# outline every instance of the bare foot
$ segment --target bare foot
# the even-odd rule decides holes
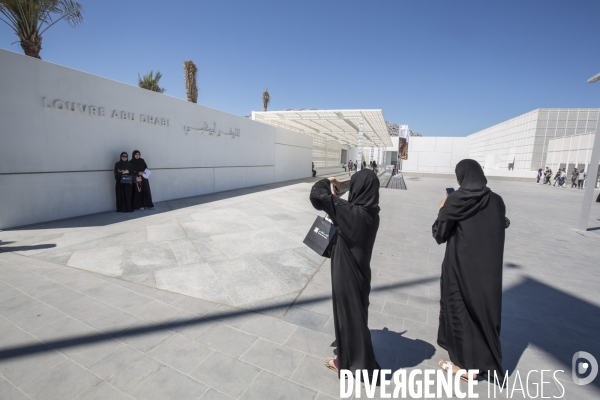
[[[444,359],[440,360],[438,364],[443,370],[448,371],[449,368],[452,368],[452,374],[455,375],[462,369],[449,361],[442,360]],[[467,381],[469,379],[468,378],[467,374],[461,374],[460,379]],[[477,380],[477,374],[472,374],[472,378],[473,380]]]
[[[338,369],[335,364],[335,359],[329,358],[327,358],[323,360],[326,367],[327,367],[330,369],[336,371],[334,372],[338,372]]]

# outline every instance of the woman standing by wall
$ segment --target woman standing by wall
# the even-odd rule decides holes
[[[132,168],[130,163],[128,160],[128,155],[126,152],[122,152],[120,156],[120,161],[115,163],[114,172],[116,183],[116,204],[117,212],[133,212],[132,203],[132,186],[131,182],[127,183],[121,183],[123,176],[129,176],[131,180]]]
[[[479,162],[468,159],[459,162],[456,167],[456,175],[460,188],[441,201],[438,217],[432,227],[433,236],[438,244],[447,243],[442,268],[438,344],[449,352],[450,362],[441,359],[439,366],[447,370],[451,368],[455,374],[460,369],[477,369],[482,373],[495,370],[498,377],[504,376],[500,338],[502,295],[502,276],[505,230],[508,225],[505,215],[505,206],[502,198],[487,187],[487,181]]]
[[[133,210],[146,208],[150,209],[154,209],[149,182],[150,181],[143,176],[147,167],[145,160],[141,157],[141,153],[137,150],[133,150],[131,163],[133,170],[134,177],[135,177],[133,185]]]

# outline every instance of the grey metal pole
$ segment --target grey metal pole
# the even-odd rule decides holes
[[[578,227],[579,230],[583,231],[587,231],[588,222],[593,201],[594,191],[596,184],[598,169],[600,162],[600,137],[599,130],[597,125],[591,159],[587,173],[587,181],[585,185],[584,195]]]
[[[362,169],[362,159],[363,139],[363,121],[362,117],[359,121],[358,143],[357,156],[357,161],[358,165],[356,170],[358,171]]]

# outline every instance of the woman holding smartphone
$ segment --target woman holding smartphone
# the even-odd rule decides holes
[[[326,366],[339,374],[339,369],[360,370],[367,369],[371,376],[379,367],[375,358],[369,329],[367,325],[371,275],[370,262],[374,244],[379,225],[379,180],[372,170],[364,169],[354,174],[349,181],[339,181],[335,178],[322,179],[313,186],[310,195],[310,201],[315,209],[325,211],[332,220],[337,232],[331,243],[331,269],[334,324],[337,350],[337,358],[324,360]],[[349,189],[348,201],[338,197]]]
[[[456,175],[460,188],[454,192],[450,192],[441,202],[438,217],[432,227],[433,236],[438,244],[446,243],[445,256],[442,265],[438,344],[448,351],[450,360],[440,360],[439,366],[456,374],[461,369],[477,369],[482,373],[495,370],[498,377],[504,377],[500,339],[502,293],[502,275],[505,232],[508,222],[505,216],[505,206],[502,198],[487,187],[487,180],[479,163],[474,160],[467,159],[459,162],[456,167]],[[461,379],[468,378],[462,374]]]

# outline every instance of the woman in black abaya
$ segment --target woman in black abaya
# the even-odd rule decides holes
[[[337,192],[341,184],[335,178],[323,179],[314,185],[310,194],[310,200],[315,209],[324,211],[328,214],[337,230],[337,234],[333,237],[331,245],[331,268],[334,323],[337,348],[337,359],[325,359],[326,365],[337,372],[341,369],[366,369],[371,373],[380,367],[375,359],[368,323],[368,314],[371,274],[370,261],[379,224],[379,208],[378,204],[380,183],[375,173],[371,170],[363,169],[351,177],[348,201],[344,200],[332,193],[332,189]]]
[[[454,374],[460,369],[476,369],[483,373],[496,371],[498,377],[504,377],[500,339],[503,253],[507,223],[504,203],[501,197],[490,190],[480,164],[476,160],[465,159],[456,165],[456,175],[460,188],[441,202],[438,217],[432,228],[433,236],[439,245],[447,242],[441,277],[441,293],[438,338],[438,344],[449,352],[450,362],[442,359],[439,364],[443,369],[453,368]],[[461,379],[467,378],[464,374]]]
[[[124,151],[120,156],[120,160],[115,165],[114,170],[114,174],[116,182],[116,202],[117,212],[132,212],[132,185],[128,183],[120,183],[122,175],[132,175],[131,165],[128,159],[128,154]]]
[[[138,150],[133,150],[131,163],[133,170],[134,177],[135,177],[133,185],[133,210],[146,208],[153,209],[154,207],[150,189],[149,180],[142,176],[147,168],[147,165],[145,161]]]

